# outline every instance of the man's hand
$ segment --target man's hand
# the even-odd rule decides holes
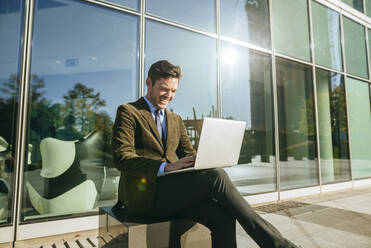
[[[187,156],[189,157],[184,157],[173,163],[167,163],[165,166],[164,171],[167,172],[177,170],[188,167],[193,167],[195,162],[196,156]]]

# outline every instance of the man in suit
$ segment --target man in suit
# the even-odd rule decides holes
[[[243,198],[237,190],[226,173],[221,169],[213,169],[170,174],[163,176],[164,172],[176,170],[194,165],[196,154],[186,133],[186,129],[180,116],[166,109],[168,105],[174,97],[181,75],[181,68],[163,60],[155,63],[150,67],[146,81],[146,85],[148,89],[146,96],[132,103],[119,106],[113,129],[112,145],[115,164],[121,172],[118,201],[123,204],[128,214],[155,217],[169,217],[190,220],[200,223],[208,227],[211,231],[213,247],[223,247],[231,248],[236,247],[236,238],[235,227],[237,219],[248,234],[254,239],[259,246],[268,248],[279,247],[297,247],[282,236],[277,229],[258,215]]]

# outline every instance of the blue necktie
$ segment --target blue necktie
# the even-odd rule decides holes
[[[162,113],[161,110],[157,109],[155,112],[155,116],[157,129],[160,137],[162,141],[164,146],[166,145],[165,135],[163,135],[163,131],[161,121],[161,117]]]

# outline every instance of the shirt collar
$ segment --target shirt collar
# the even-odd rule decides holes
[[[146,97],[145,95],[144,98],[147,103],[152,114],[154,114],[154,113],[157,109],[155,107]],[[162,109],[160,110],[161,114],[164,114],[164,109]]]

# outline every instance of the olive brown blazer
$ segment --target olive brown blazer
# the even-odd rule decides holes
[[[158,178],[157,174],[162,162],[174,162],[179,158],[196,154],[187,135],[186,129],[180,116],[166,109],[167,141],[163,144],[158,132],[155,121],[145,100],[143,97],[135,102],[119,106],[113,128],[112,140],[113,156],[114,162],[117,168],[121,173],[118,191],[118,200],[123,204],[129,213],[144,213],[152,207],[156,192],[156,185]]]

